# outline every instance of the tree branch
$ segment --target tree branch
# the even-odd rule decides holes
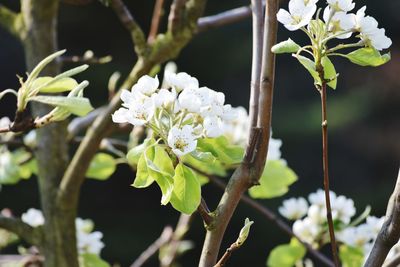
[[[235,170],[215,211],[215,219],[213,223],[213,227],[207,231],[199,266],[202,267],[208,267],[212,266],[216,263],[221,243],[228,224],[240,200],[243,193],[250,187],[258,182],[265,164],[268,149],[271,127],[272,101],[274,82],[275,56],[271,51],[272,46],[276,43],[277,29],[277,24],[276,15],[278,7],[278,0],[267,0],[264,27],[263,52],[261,74],[261,81],[259,102],[258,121],[257,125],[261,132],[261,135],[249,135],[252,136],[259,136],[254,154],[254,162],[244,162]],[[251,139],[248,144],[254,143]],[[246,158],[250,157],[247,154]]]
[[[25,223],[19,219],[11,217],[7,217],[2,215],[0,215],[0,228],[2,228],[9,231],[14,233],[27,242],[33,245],[41,245],[42,237],[42,235],[41,228],[34,228],[29,225]]]
[[[251,16],[252,12],[250,6],[242,6],[244,7],[240,7],[226,11],[223,12],[218,14],[200,18],[198,21],[198,32],[202,32],[208,30],[235,23]]]
[[[24,25],[23,23],[21,14],[15,12],[0,4],[0,26],[2,27],[15,37],[19,39],[21,39],[22,34],[24,30]]]
[[[202,218],[204,223],[205,223],[206,227],[207,227],[213,222],[213,218],[207,205],[204,199],[205,198],[201,198],[201,202],[197,210]]]
[[[154,9],[151,24],[150,31],[147,40],[148,43],[152,43],[157,35],[160,23],[160,21],[163,15],[163,10],[164,0],[156,0],[156,2],[154,6]]]
[[[225,266],[226,263],[231,256],[232,253],[240,248],[240,246],[235,242],[231,244],[231,245],[226,251],[221,258],[214,267],[221,267]]]
[[[182,14],[184,10],[187,0],[174,0],[171,6],[170,13],[168,19],[168,30],[173,34],[174,34],[181,28],[182,20]]]
[[[388,202],[387,212],[386,215],[386,219],[376,239],[372,249],[364,266],[365,267],[375,267],[382,266],[391,248],[399,241],[400,235],[400,169],[399,172],[396,183],[395,188]]]
[[[141,28],[134,18],[131,13],[123,2],[122,0],[110,0],[111,6],[122,23],[126,29],[130,32],[132,39],[134,43],[136,53],[140,56],[143,55],[147,47],[145,36]]]
[[[398,267],[400,264],[400,254],[396,254],[391,260],[384,264],[383,263],[383,267]]]

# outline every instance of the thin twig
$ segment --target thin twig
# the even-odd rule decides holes
[[[376,239],[372,249],[364,266],[365,267],[375,267],[382,266],[391,248],[399,241],[400,235],[400,169],[398,175],[394,190],[388,202],[386,217],[385,221]]]
[[[170,241],[173,235],[173,231],[172,227],[168,226],[167,227],[166,226],[158,239],[157,239],[144,251],[139,256],[130,267],[141,267],[146,262],[155,254],[156,254],[159,249]]]
[[[335,267],[340,267],[340,263],[338,255],[337,246],[334,229],[334,225],[332,216],[332,212],[330,199],[329,172],[328,147],[328,128],[327,105],[327,91],[326,93],[327,82],[324,77],[324,71],[322,67],[317,67],[322,83],[320,87],[318,87],[320,93],[321,99],[321,105],[322,125],[321,123],[322,131],[322,150],[323,172],[324,190],[325,194],[325,198],[327,213],[327,219],[330,238],[332,255],[335,263]]]
[[[12,217],[8,217],[1,215],[0,216],[0,228],[2,228],[9,231],[14,233],[29,243],[33,245],[41,245],[42,239],[42,235],[41,228],[34,228],[29,225],[25,223],[19,219]]]
[[[235,241],[226,251],[221,258],[214,267],[221,267],[225,266],[226,263],[231,256],[232,253],[240,248],[240,247]]]
[[[333,267],[334,263],[324,255],[320,252],[307,243],[302,241],[292,230],[290,226],[277,216],[273,211],[262,205],[256,201],[245,195],[242,194],[241,201],[249,206],[258,212],[263,216],[269,221],[273,222],[277,227],[289,236],[295,238],[304,245],[307,250],[315,259],[319,261],[326,266]],[[226,184],[218,178],[214,176],[201,173],[207,176],[211,182],[211,183],[215,185],[219,188],[223,190],[226,188]]]
[[[201,198],[201,202],[197,210],[201,216],[206,226],[206,227],[212,223],[213,219],[213,218],[207,205],[204,199],[205,198]]]
[[[202,32],[208,30],[235,23],[245,19],[246,18],[250,17],[252,13],[250,6],[242,6],[244,7],[240,7],[236,8],[214,15],[203,17],[198,20],[198,32]]]
[[[400,253],[396,254],[392,259],[390,259],[387,263],[383,264],[383,267],[396,267],[400,266]]]
[[[153,16],[152,17],[151,26],[147,41],[148,43],[152,43],[158,33],[159,25],[160,25],[160,21],[163,15],[163,10],[164,0],[156,0],[156,2],[154,6]]]
[[[170,13],[168,19],[168,30],[173,34],[174,34],[179,31],[180,28],[182,24],[182,17],[185,6],[187,0],[174,0],[171,6]]]
[[[103,64],[108,63],[112,60],[112,56],[97,57],[73,56],[65,56],[58,59],[63,63],[72,63],[91,64]]]

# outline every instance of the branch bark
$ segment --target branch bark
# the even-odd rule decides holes
[[[27,242],[33,245],[37,245],[38,246],[42,245],[42,233],[41,228],[34,228],[29,225],[25,223],[19,219],[11,217],[7,217],[2,215],[0,215],[0,228],[2,228],[9,231],[14,233]]]
[[[23,35],[24,31],[24,25],[23,23],[21,14],[15,12],[9,9],[3,5],[0,5],[0,26],[6,30],[11,34],[18,39],[21,39]]]
[[[163,15],[163,10],[164,0],[156,0],[156,2],[154,8],[151,24],[150,31],[147,40],[148,43],[152,43],[154,40],[157,34],[159,29],[160,21]]]
[[[389,200],[386,215],[386,219],[376,239],[372,249],[364,266],[365,267],[375,267],[382,266],[391,248],[399,241],[400,235],[400,169],[399,171],[395,187],[395,188]]]
[[[200,260],[199,267],[208,267],[212,266],[216,263],[221,243],[228,224],[240,200],[243,193],[250,187],[258,182],[265,164],[267,155],[271,128],[272,101],[274,82],[275,56],[271,51],[271,47],[276,43],[277,27],[276,15],[278,7],[278,0],[267,0],[266,5],[266,11],[264,25],[263,52],[262,60],[260,94],[257,127],[259,134],[251,134],[250,137],[257,137],[256,144],[254,151],[245,150],[255,155],[253,158],[250,154],[245,156],[245,160],[234,172],[214,213],[215,217],[214,221],[207,231]],[[249,140],[248,146],[255,142]],[[252,159],[249,163],[246,159]]]

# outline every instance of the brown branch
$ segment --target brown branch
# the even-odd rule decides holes
[[[208,30],[235,23],[245,19],[251,16],[252,12],[250,6],[243,6],[214,15],[209,16],[200,18],[198,21],[198,32],[202,32]]]
[[[372,249],[364,266],[365,267],[375,267],[382,266],[391,248],[399,241],[400,235],[400,169],[399,172],[394,190],[388,202],[387,212],[386,215],[386,219],[376,239]]]
[[[258,182],[265,164],[268,149],[271,127],[272,101],[274,82],[275,56],[271,51],[272,46],[276,43],[277,27],[276,15],[278,7],[278,0],[267,0],[264,27],[263,52],[262,60],[260,93],[259,102],[258,121],[257,125],[261,130],[261,134],[254,153],[254,163],[249,164],[245,161],[237,168],[230,179],[228,184],[215,212],[215,218],[212,228],[208,229],[204,243],[199,266],[204,267],[212,266],[216,263],[221,243],[228,224],[240,200],[243,193],[250,187]],[[251,144],[252,140],[247,143]]]
[[[213,216],[212,216],[210,211],[204,199],[205,198],[201,198],[201,202],[197,210],[202,218],[205,224],[207,228],[213,221]]]
[[[22,15],[11,10],[4,6],[4,5],[0,4],[0,26],[6,30],[11,34],[18,39],[21,39],[21,37],[24,33],[25,29],[22,19]]]
[[[33,245],[41,245],[42,239],[42,233],[41,228],[37,228],[39,227],[34,228],[29,225],[25,223],[19,219],[12,217],[5,217],[7,216],[0,215],[0,228],[2,228],[9,231],[14,233],[27,242]]]
[[[145,251],[143,251],[130,267],[140,267],[144,265],[154,254],[156,254],[159,249],[166,244],[169,243],[173,235],[173,231],[172,227],[168,226],[166,227],[165,227],[159,238],[154,241]]]
[[[226,251],[221,258],[214,267],[221,267],[225,266],[226,263],[231,256],[232,253],[240,248],[240,246],[235,242],[231,244],[231,245]]]
[[[397,254],[391,259],[386,263],[382,265],[384,266],[382,267],[398,267],[400,264],[400,253],[398,254]]]
[[[70,139],[75,136],[76,136],[83,131],[87,129],[100,114],[105,111],[106,107],[99,107],[101,108],[97,108],[84,117],[77,117],[75,118],[69,123],[68,128],[68,139]]]
[[[110,0],[111,6],[123,25],[130,33],[135,46],[135,50],[138,55],[143,55],[147,47],[145,36],[141,28],[135,20],[131,13],[122,0]]]
[[[332,216],[332,212],[330,199],[329,172],[328,147],[328,128],[327,105],[327,91],[326,93],[327,82],[324,75],[324,70],[322,65],[318,64],[317,68],[322,84],[316,88],[320,91],[321,101],[321,113],[322,121],[321,125],[322,131],[322,151],[323,171],[323,175],[325,198],[327,213],[327,219],[330,238],[332,255],[335,263],[336,267],[340,266],[339,256],[338,255],[337,246],[334,229],[334,224]]]
[[[152,43],[158,33],[159,25],[160,25],[160,21],[162,17],[164,12],[163,10],[164,0],[156,0],[156,2],[154,8],[151,24],[150,30],[147,41],[148,43]]]
[[[315,259],[319,261],[326,266],[333,267],[334,263],[324,255],[307,243],[302,241],[298,236],[296,236],[291,227],[281,219],[271,210],[249,197],[245,195],[241,195],[241,201],[253,209],[261,214],[264,218],[273,223],[281,230],[285,233],[290,237],[294,237],[295,238],[304,245],[307,250]],[[226,188],[226,184],[218,178],[214,176],[201,173],[207,176],[211,182],[219,188],[223,190]]]
[[[179,31],[182,25],[182,17],[185,7],[187,0],[174,0],[171,6],[170,13],[168,19],[168,30],[173,34],[174,34]]]

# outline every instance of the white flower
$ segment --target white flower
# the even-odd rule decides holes
[[[145,124],[153,117],[155,108],[154,109],[154,104],[151,98],[147,97],[142,99],[139,101],[135,101],[130,104],[129,108],[121,108],[116,111],[112,116],[112,120],[116,123],[126,123],[128,122],[136,126],[141,126]]]
[[[201,114],[203,117],[210,116],[222,116],[224,111],[224,109],[225,95],[221,92],[217,92],[206,87],[201,87],[203,88],[199,88],[199,90],[203,90],[204,93],[201,98],[202,102],[202,106],[200,110]]]
[[[338,33],[352,30],[354,27],[354,14],[345,14],[347,13],[341,11],[337,12],[334,12],[332,17],[330,19],[331,13],[331,9],[328,5],[328,7],[326,7],[323,14],[323,19],[327,24],[329,20],[329,31],[335,34]],[[344,39],[349,38],[352,34],[352,32],[348,32],[350,33],[345,33],[336,37],[339,39]]]
[[[233,120],[226,120],[223,114],[224,122],[224,135],[234,144],[240,145],[244,146],[247,139],[247,135],[249,131],[249,117],[245,108],[243,107],[236,107],[231,109],[231,113],[235,114]],[[227,108],[224,108],[224,113],[226,112]]]
[[[31,208],[26,211],[28,212],[23,213],[21,217],[21,220],[29,225],[33,227],[37,227],[42,225],[45,223],[45,219],[42,212],[40,210],[32,208]]]
[[[326,210],[325,206],[322,206],[313,204],[313,205],[310,206],[307,213],[307,217],[309,218],[316,223],[321,224],[325,222],[326,222]]]
[[[353,3],[353,0],[327,0],[328,3],[332,9],[338,12],[341,11],[346,12],[350,11],[355,7],[355,3]]]
[[[337,233],[337,236],[338,240],[346,244],[347,245],[355,247],[361,247],[365,246],[371,239],[372,237],[369,227],[366,226],[368,225],[363,224],[356,227],[349,227]]]
[[[320,189],[318,189],[315,193],[311,193],[308,197],[309,202],[312,204],[313,204],[317,205],[321,207],[325,207],[325,195],[324,190]],[[331,202],[334,202],[336,197],[336,195],[334,192],[330,191],[329,193]]]
[[[385,218],[384,216],[379,218],[374,216],[368,216],[366,219],[366,224],[370,229],[374,236],[377,236],[382,227],[385,220]]]
[[[7,117],[2,117],[0,120],[0,128],[5,128],[9,126],[10,126],[11,122],[9,118]]]
[[[197,142],[196,138],[193,133],[194,129],[191,125],[185,125],[181,129],[176,126],[173,126],[170,130],[168,136],[168,144],[172,149],[173,152],[178,156],[182,156],[191,152],[195,150],[197,146]]]
[[[282,144],[282,141],[279,139],[275,139],[271,137],[269,143],[267,158],[267,162],[269,160],[280,160],[281,158],[281,153],[280,148]]]
[[[179,102],[179,105],[181,109],[185,109],[190,112],[192,112],[199,113],[201,108],[203,105],[208,104],[209,100],[209,94],[208,90],[205,89],[205,87],[199,88],[194,87],[190,87],[181,92],[178,98]]]
[[[94,254],[99,255],[101,251],[105,244],[101,241],[103,234],[98,231],[92,232],[94,226],[92,220],[84,220],[78,217],[75,221],[76,226],[77,244],[78,249],[80,254],[86,253],[90,253]]]
[[[154,78],[151,77],[147,75],[143,75],[138,81],[132,88],[132,92],[139,92],[145,95],[150,96],[158,89],[159,85],[159,81],[157,76]]]
[[[280,214],[286,218],[290,220],[296,220],[301,218],[307,213],[308,205],[307,201],[303,198],[302,197],[298,198],[291,198],[284,201],[283,202],[283,206],[282,206],[278,209]]]
[[[154,93],[152,96],[153,102],[156,108],[161,107],[167,108],[171,106],[176,100],[177,94],[174,88],[172,91],[165,89],[159,89],[161,90],[157,93]]]
[[[171,72],[166,70],[164,80],[165,78],[165,83],[169,86],[175,88],[177,92],[179,92],[187,88],[197,88],[199,87],[199,83],[197,79],[184,72],[176,73]]]
[[[283,9],[280,9],[277,14],[278,21],[282,23],[289,31],[293,31],[297,30],[306,25],[310,22],[315,12],[317,7],[313,1],[309,2],[306,6],[304,0],[290,0],[289,5],[289,12]]]
[[[332,212],[332,216],[334,220],[339,220],[346,224],[350,222],[351,217],[355,216],[356,211],[353,200],[345,197],[346,196],[339,196],[331,200]]]
[[[321,232],[321,227],[309,218],[308,219],[307,217],[302,220],[297,220],[293,225],[293,232],[304,242],[306,242],[310,244],[315,247],[319,245],[317,244],[316,240],[318,239],[319,235]]]
[[[363,41],[369,46],[371,46],[378,50],[386,49],[390,47],[392,43],[391,39],[387,37],[383,28],[378,28],[378,23],[375,18],[369,16],[365,16],[366,7],[365,6],[358,10],[356,14],[357,15],[353,15],[353,21],[355,29],[360,32],[360,36]]]
[[[206,136],[211,138],[215,138],[221,136],[223,133],[223,124],[222,119],[216,116],[210,116],[212,117],[207,117],[204,119],[203,126],[205,133]]]
[[[223,106],[223,109],[221,117],[225,122],[231,122],[235,120],[237,118],[238,114],[237,110],[234,108],[229,104]],[[247,112],[246,113],[247,115]]]

